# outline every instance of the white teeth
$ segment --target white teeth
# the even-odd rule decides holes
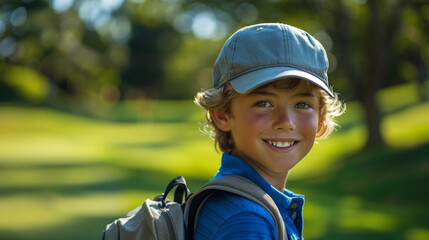
[[[268,143],[274,146],[284,148],[284,147],[288,147],[292,145],[293,145],[294,142],[293,141],[291,142],[287,142],[273,141],[267,140]]]

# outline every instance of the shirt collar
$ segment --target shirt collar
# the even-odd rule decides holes
[[[275,188],[269,183],[252,167],[246,162],[240,158],[234,156],[229,153],[223,153],[222,158],[221,165],[218,172],[214,178],[215,179],[224,176],[233,175],[237,175],[245,177],[252,181],[264,190],[274,201],[280,210],[284,211],[290,208],[290,207],[293,202],[297,202],[301,210],[304,203],[304,196],[302,195],[296,194],[291,191],[284,189],[283,193],[279,191]]]

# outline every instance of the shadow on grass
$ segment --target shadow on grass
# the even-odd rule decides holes
[[[95,163],[79,163],[73,164],[69,163],[65,164],[26,164],[25,166],[8,164],[0,164],[1,172],[16,171],[30,171],[42,175],[44,174],[53,175],[48,178],[52,180],[47,184],[31,185],[21,184],[15,187],[12,183],[17,179],[9,179],[9,185],[5,184],[0,187],[0,195],[10,195],[23,193],[28,194],[44,191],[54,191],[57,193],[65,193],[69,194],[76,193],[100,191],[111,191],[115,192],[120,190],[153,191],[162,193],[162,192],[170,181],[179,175],[171,173],[171,171],[166,172],[147,169],[137,169],[116,165],[110,165],[103,162]],[[102,171],[115,171],[120,173],[121,177],[118,179],[110,179],[107,177],[99,181],[91,182],[84,184],[77,184],[61,183],[62,175],[60,174],[66,172],[70,175],[74,175],[76,178],[85,177],[81,172],[83,169],[97,175],[110,174]],[[194,177],[186,179],[190,179],[190,187],[197,189],[209,179],[199,179]]]
[[[157,149],[155,150],[162,149],[166,149],[173,146],[177,146],[177,142],[171,141],[165,141],[161,142],[151,142],[131,143],[120,143],[114,144],[115,149],[116,148],[123,149]]]
[[[425,183],[429,182],[429,162],[427,158],[429,154],[429,143],[415,148],[405,150],[385,148],[370,149],[345,156],[336,166],[329,171],[310,178],[300,179],[287,183],[305,193],[309,202],[314,201],[314,207],[326,210],[330,216],[313,216],[314,225],[319,225],[318,220],[324,218],[326,231],[313,235],[312,239],[405,239],[410,230],[418,228],[425,229],[429,226],[428,211],[429,193]],[[125,191],[162,193],[170,180],[178,175],[170,172],[137,169],[105,163],[87,163],[89,164],[27,165],[25,169],[43,172],[47,170],[52,171],[60,171],[66,169],[79,176],[80,170],[86,168],[94,170],[94,174],[109,174],[104,172],[97,172],[97,168],[118,171],[122,177],[115,180],[108,178],[104,181],[78,185],[63,186],[59,185],[10,188],[6,187],[1,188],[1,195],[29,194],[44,192],[54,192],[60,195],[76,196],[109,192],[119,195]],[[121,216],[107,214],[102,217],[74,217],[65,223],[29,231],[15,231],[1,230],[0,239],[18,240],[37,239],[100,239],[103,230],[108,223]],[[187,178],[190,190],[195,191],[209,179],[200,178]],[[18,169],[18,167],[11,165],[2,165],[3,171]],[[378,219],[387,221],[387,225],[393,222],[394,226],[376,226],[384,224]],[[372,211],[379,211],[382,218],[373,217]],[[139,205],[142,201],[136,201],[135,206]],[[360,228],[353,223],[365,226]],[[352,214],[346,215],[349,210]],[[367,221],[371,223],[361,223]]]
[[[79,163],[75,164],[32,164],[24,166],[16,166],[12,164],[2,164],[2,171],[30,171],[41,175],[58,173],[52,178],[54,182],[44,185],[27,185],[23,184],[18,186],[4,185],[0,187],[0,196],[6,197],[21,196],[26,195],[31,202],[31,196],[51,193],[63,197],[77,197],[77,199],[90,195],[110,196],[108,193],[119,196],[125,192],[155,192],[161,194],[169,182],[175,177],[178,177],[174,173],[158,171],[128,168],[104,163]],[[6,228],[0,229],[0,239],[16,240],[39,239],[44,239],[48,240],[53,239],[100,239],[105,226],[117,218],[122,217],[122,214],[116,215],[106,213],[101,217],[90,217],[75,215],[70,215],[70,219],[63,223],[58,223],[58,225],[41,227],[37,229],[27,230],[25,226],[22,226],[22,230],[17,230],[13,231]],[[86,184],[65,184],[61,182],[61,172],[66,172],[79,178],[83,168],[95,175],[109,174],[115,171],[119,172],[120,178],[106,178],[99,181],[84,183]],[[209,179],[187,178],[189,182],[189,188],[194,191],[204,184]],[[135,207],[142,203],[145,199],[135,200]],[[22,206],[29,209],[28,214],[33,214],[28,206]],[[79,206],[74,205],[70,208],[78,208]]]
[[[369,149],[354,153],[342,158],[335,167],[326,172],[310,178],[295,180],[288,183],[306,194],[307,199],[314,202],[323,209],[329,209],[334,212],[331,217],[325,217],[329,230],[313,239],[408,239],[407,235],[414,229],[428,229],[429,221],[427,217],[429,213],[429,191],[427,187],[429,180],[429,163],[428,159],[429,153],[429,144],[424,144],[415,148],[405,150],[388,148],[388,147]],[[349,214],[348,218],[339,221],[341,215]],[[324,216],[315,216],[315,220]],[[363,221],[353,220],[354,217]],[[357,223],[355,225],[347,222]]]
[[[66,224],[53,227],[35,229],[30,231],[2,231],[0,235],[0,240],[13,240],[32,239],[55,240],[61,239],[64,240],[74,240],[78,239],[80,240],[101,239],[102,234],[106,224],[111,220],[111,218],[105,217],[84,217],[86,218],[81,218],[70,221]]]
[[[162,193],[165,189],[168,183],[180,174],[174,174],[170,172],[165,172],[150,170],[138,170],[131,168],[126,169],[127,174],[127,178],[120,182],[122,190],[136,190],[156,192]],[[192,178],[184,176],[187,180],[188,186],[192,192],[196,190],[209,180],[208,178],[206,179],[192,177]]]
[[[352,154],[344,157],[338,163],[336,167],[332,168],[329,172],[323,173],[313,178],[302,179],[295,183],[297,185],[301,187],[311,186],[324,192],[348,194],[353,194],[361,196],[371,200],[395,204],[409,203],[412,196],[412,202],[425,203],[429,198],[429,190],[421,183],[428,182],[429,161],[427,161],[429,154],[429,143],[415,148],[405,150],[386,148],[371,149]]]

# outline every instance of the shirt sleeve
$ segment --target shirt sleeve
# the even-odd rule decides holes
[[[253,240],[257,239],[266,240],[276,239],[277,233],[274,220],[267,210],[258,204],[239,196],[224,192],[219,192],[208,199],[202,207],[200,212],[194,237],[195,240],[201,240],[205,239],[214,240],[228,239]]]

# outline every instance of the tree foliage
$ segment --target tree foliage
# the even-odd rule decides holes
[[[20,101],[47,104],[62,102],[83,103],[93,106],[114,104],[120,100],[150,98],[178,99],[191,98],[199,89],[211,87],[211,67],[225,39],[237,29],[243,26],[260,22],[283,22],[302,28],[317,38],[326,48],[330,62],[330,82],[345,100],[355,99],[363,104],[369,133],[368,145],[381,144],[383,140],[380,128],[381,114],[377,106],[376,94],[380,88],[406,82],[414,82],[421,86],[428,76],[429,47],[428,43],[429,21],[429,5],[423,0],[334,0],[330,1],[308,0],[225,1],[165,0],[119,0],[111,1],[57,0],[41,1],[31,0],[15,1],[9,0],[2,3],[0,10],[0,101]],[[419,96],[424,99],[424,91],[418,91]]]

